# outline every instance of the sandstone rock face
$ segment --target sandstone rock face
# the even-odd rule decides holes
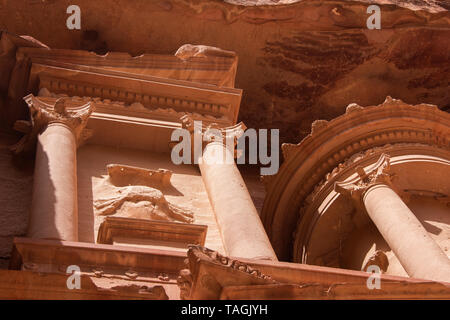
[[[17,141],[17,137],[12,136],[0,133],[0,206],[1,210],[0,219],[0,269],[7,268],[7,259],[9,259],[12,247],[12,241],[14,237],[20,236],[24,236],[26,232],[28,221],[29,208],[31,204],[32,174],[33,170],[32,163],[28,164],[26,169],[19,167],[12,162],[12,155],[8,147],[12,144]]]
[[[181,0],[149,1],[138,5],[125,0],[119,0],[112,5],[86,0],[79,0],[78,4],[82,12],[82,31],[69,30],[64,26],[67,18],[65,3],[50,1],[44,3],[35,1],[9,1],[0,6],[0,20],[9,30],[18,34],[28,34],[54,48],[82,48],[84,30],[95,30],[110,51],[125,51],[135,55],[143,53],[174,53],[182,44],[204,45],[235,51],[240,60],[235,86],[245,90],[239,117],[251,128],[281,128],[282,142],[298,141],[309,132],[312,121],[316,119],[331,119],[343,113],[347,105],[353,102],[363,105],[377,105],[389,95],[411,104],[424,103],[437,104],[442,110],[450,107],[448,84],[450,77],[450,15],[448,2],[435,0],[375,0],[345,1],[243,0],[209,1]],[[366,24],[369,15],[366,11],[369,4],[378,4],[381,8],[381,30],[368,30]]]
[[[27,116],[26,109],[15,108],[15,109],[7,107],[15,102],[13,98],[15,92],[11,84],[18,80],[13,78],[14,69],[18,67],[16,63],[16,52],[18,47],[48,48],[45,45],[29,36],[23,36],[21,37],[5,31],[0,30],[0,124],[1,130],[10,129],[13,122],[18,119],[23,119]],[[2,6],[0,3],[0,16],[2,12]]]

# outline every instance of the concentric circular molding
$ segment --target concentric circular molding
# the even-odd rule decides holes
[[[328,122],[323,120],[316,121],[312,126],[312,132],[297,145],[283,144],[282,149],[285,160],[277,175],[270,180],[262,212],[262,220],[274,248],[280,260],[291,260],[293,245],[293,233],[300,219],[299,213],[307,198],[327,175],[337,166],[353,155],[370,149],[388,144],[411,143],[417,143],[450,150],[450,114],[440,110],[434,105],[423,104],[412,106],[401,101],[387,97],[384,103],[377,106],[363,107],[353,104],[348,106],[345,114]]]

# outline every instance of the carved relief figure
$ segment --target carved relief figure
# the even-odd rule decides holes
[[[134,167],[115,165],[108,165],[109,182],[113,185],[109,193],[94,200],[94,208],[97,215],[109,215],[124,216],[136,218],[170,221],[175,221],[189,223],[193,223],[193,213],[189,210],[170,203],[166,199],[163,193],[155,186],[162,187],[167,184],[167,180],[170,179],[171,172],[167,170],[151,170]],[[136,184],[146,184],[144,185],[131,185],[127,181]],[[121,181],[118,187],[114,182]]]

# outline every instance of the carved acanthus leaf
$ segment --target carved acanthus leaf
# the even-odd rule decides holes
[[[55,99],[53,104],[46,103],[31,94],[24,98],[30,110],[31,122],[26,123],[22,120],[19,120],[14,127],[22,132],[26,131],[26,134],[18,143],[11,147],[12,151],[17,154],[24,152],[29,152],[35,145],[37,137],[49,124],[57,122],[62,123],[70,127],[74,134],[78,146],[87,135],[81,135],[86,126],[88,119],[92,112],[92,106],[90,102],[76,107],[69,107],[67,104],[67,98],[63,98]]]
[[[229,150],[234,153],[234,157],[239,156],[235,149],[239,138],[243,136],[244,132],[247,128],[243,122],[241,122],[233,126],[228,127],[224,127],[214,123],[203,125],[201,121],[195,121],[190,115],[185,115],[180,118],[183,129],[188,130],[191,136],[191,153],[193,157],[196,154],[195,149],[200,147],[195,145],[194,141],[201,141],[201,145],[202,151],[208,143],[217,142],[224,144],[229,148],[234,148],[234,150]]]
[[[356,181],[344,182],[335,182],[335,191],[340,193],[344,195],[348,195],[359,199],[363,192],[372,186],[376,184],[383,183],[391,185],[391,181],[390,180],[391,176],[389,172],[390,170],[390,157],[386,154],[382,154],[372,170],[368,173],[360,166],[357,167],[356,170],[359,176]]]

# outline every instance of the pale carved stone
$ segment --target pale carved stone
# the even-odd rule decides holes
[[[182,124],[182,128],[188,130],[191,136],[191,152],[192,158],[200,154],[200,147],[202,151],[209,143],[214,142],[220,143],[227,147],[229,151],[233,153],[233,157],[237,157],[239,156],[235,148],[237,144],[237,140],[242,136],[247,128],[243,122],[241,122],[233,126],[223,127],[216,123],[211,123],[207,125],[198,125],[190,115],[186,114],[180,118]],[[199,145],[196,144],[198,140]]]
[[[131,166],[115,164],[107,164],[107,170],[111,183],[116,186],[121,187],[121,186],[136,185],[150,186],[160,185],[165,187],[170,185],[170,180],[172,175],[172,171],[164,169],[152,170]]]
[[[177,283],[180,289],[180,295],[181,299],[195,299],[192,290],[194,286],[194,281],[199,279],[201,287],[210,292],[209,294],[215,294],[219,295],[222,288],[228,285],[232,285],[235,281],[236,283],[257,284],[274,284],[278,283],[269,276],[264,274],[241,261],[224,256],[213,250],[197,245],[189,245],[188,258],[186,262],[188,269],[184,269],[180,271]],[[201,264],[205,264],[214,267],[219,267],[217,273],[211,274],[209,273],[205,274],[201,273],[199,269]],[[227,277],[224,276],[223,272],[227,272]],[[198,290],[198,285],[196,289]]]
[[[350,196],[352,198],[359,201],[361,198],[362,194],[372,186],[381,183],[386,184],[392,187],[391,179],[391,175],[389,174],[390,166],[390,157],[386,154],[382,154],[372,170],[368,174],[360,165],[356,169],[357,174],[358,172],[359,178],[357,181],[345,182],[339,182],[335,183],[335,191],[344,195]]]
[[[202,126],[197,124],[190,117],[184,116],[182,120],[182,127],[191,133],[191,153],[194,161],[198,159],[198,163],[207,192],[218,222],[226,251],[231,256],[261,259],[278,260],[264,229],[257,211],[243,179],[234,161],[236,155],[235,148],[238,138],[244,134],[245,126],[242,122],[234,126],[223,128],[216,125]]]
[[[427,279],[437,281],[448,281],[450,277],[450,261],[440,247],[432,238],[415,215],[402,200],[391,183],[390,164],[390,159],[388,155],[382,154],[377,162],[368,174],[361,166],[355,167],[359,177],[346,182],[335,182],[335,191],[354,199],[358,211],[366,211],[384,239],[394,253],[409,276],[421,279]],[[389,263],[385,254],[381,252],[376,252],[363,267],[363,271],[370,265],[375,264],[386,272]],[[421,257],[429,261],[425,264]]]
[[[175,56],[183,60],[188,60],[193,57],[208,57],[212,56],[217,57],[224,57],[231,58],[236,57],[236,52],[224,50],[216,47],[200,45],[185,44],[179,48],[175,54]]]
[[[128,215],[138,214],[140,218],[168,221],[176,221],[188,223],[192,223],[194,219],[193,214],[190,210],[182,208],[168,202],[161,191],[155,187],[165,187],[170,185],[171,172],[168,170],[160,169],[156,171],[135,167],[112,164],[107,166],[108,173],[110,182],[113,184],[112,189],[107,195],[94,200],[94,208],[97,215],[103,215],[103,216],[116,214],[121,208]]]
[[[190,116],[186,114],[180,118],[182,124],[182,128],[187,130],[193,135],[198,134],[202,136],[202,140],[207,143],[215,141],[216,142],[221,142],[226,143],[225,139],[233,139],[236,143],[236,140],[242,136],[247,128],[243,122],[241,122],[233,126],[227,127],[223,127],[216,123],[212,123],[206,126],[195,126],[194,119]]]
[[[178,221],[189,223],[193,222],[193,213],[190,211],[169,203],[165,198],[163,194],[160,190],[154,188],[143,186],[129,186],[125,187],[115,187],[112,196],[98,199],[94,201],[94,205],[97,215],[112,215],[126,202],[130,202],[129,207],[142,209],[148,214],[148,218],[157,220]]]
[[[17,154],[30,151],[34,146],[38,135],[43,132],[48,125],[52,123],[62,123],[71,129],[76,139],[78,145],[82,143],[90,134],[84,132],[87,122],[93,110],[90,102],[81,105],[77,107],[69,107],[67,103],[68,98],[61,98],[55,99],[53,104],[49,104],[30,94],[24,98],[30,110],[31,121],[20,120],[15,123],[15,129],[26,134],[20,141],[11,147],[12,151]]]

